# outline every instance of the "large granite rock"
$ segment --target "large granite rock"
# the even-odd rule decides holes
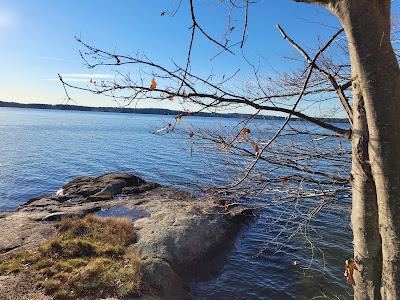
[[[232,237],[243,221],[253,216],[253,211],[239,206],[225,207],[212,199],[196,198],[189,193],[147,182],[135,175],[124,173],[110,173],[99,177],[80,177],[66,184],[55,194],[32,199],[12,212],[0,214],[0,253],[34,248],[54,236],[53,222],[64,216],[81,216],[96,212],[100,215],[119,216],[131,216],[138,231],[138,241],[131,246],[141,257],[145,263],[149,272],[149,279],[158,290],[162,299],[184,299],[189,298],[186,287],[186,281],[180,276],[201,263],[211,253]],[[0,294],[2,287],[9,278],[0,278]]]

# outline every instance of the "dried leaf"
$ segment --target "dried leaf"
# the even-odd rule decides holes
[[[243,140],[247,137],[245,136],[250,133],[250,129],[246,128],[243,128],[241,133],[241,137]]]
[[[121,62],[118,56],[117,55],[113,56],[115,57],[116,63],[117,64],[119,65]]]
[[[287,183],[289,182],[290,177],[288,176],[286,177],[284,177],[280,179],[281,182],[286,184]]]
[[[168,100],[172,102],[174,99],[173,95],[169,95],[168,98]]]
[[[156,89],[157,85],[157,84],[154,78],[153,77],[151,84],[150,89],[149,87],[150,91],[151,91],[155,89]]]
[[[345,261],[345,267],[344,276],[345,276],[348,283],[352,285],[355,285],[354,277],[353,276],[354,270],[358,270],[357,266],[354,260],[353,259],[349,259]]]

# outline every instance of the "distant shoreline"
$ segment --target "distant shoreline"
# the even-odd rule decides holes
[[[125,113],[136,114],[147,114],[168,115],[175,116],[181,114],[185,114],[185,112],[175,110],[156,108],[144,108],[112,107],[97,107],[73,105],[61,104],[52,105],[48,104],[42,104],[34,103],[28,104],[13,102],[0,101],[0,107],[22,108],[33,109],[61,110],[76,111],[99,112]],[[194,116],[209,117],[239,118],[245,118],[251,116],[251,114],[229,113],[212,113],[201,112],[194,114]],[[344,118],[319,118],[319,120],[335,123],[348,123],[348,120]],[[264,115],[255,116],[256,119],[279,120],[284,120],[285,118],[280,116]],[[293,121],[303,121],[300,119],[296,118],[292,118]]]

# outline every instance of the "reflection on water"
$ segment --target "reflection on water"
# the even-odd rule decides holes
[[[221,163],[217,156],[205,157],[203,152],[191,152],[189,139],[174,135],[156,136],[151,134],[174,116],[144,115],[0,108],[0,211],[10,210],[34,196],[56,192],[60,186],[77,176],[88,175],[94,176],[111,171],[123,171],[132,172],[146,179],[166,184],[177,181],[206,184],[223,181],[229,166]],[[327,300],[333,298],[350,299],[351,288],[346,285],[343,275],[343,261],[351,255],[351,233],[349,225],[349,203],[345,204],[341,209],[326,208],[312,223],[318,231],[314,235],[316,244],[311,244],[301,235],[284,244],[279,246],[280,252],[265,243],[279,231],[279,225],[275,232],[266,229],[272,225],[270,216],[279,213],[271,208],[265,209],[255,223],[245,228],[233,245],[227,246],[230,253],[222,262],[215,271],[200,277],[198,282],[192,284],[192,293],[195,298],[204,299],[308,299],[325,295]],[[194,117],[190,120],[196,125],[208,128],[230,127],[238,121],[231,119]],[[111,211],[97,212],[119,216],[128,214],[132,217],[145,217],[144,212],[128,211],[124,208],[116,208]],[[265,197],[258,200],[261,204],[269,199]]]

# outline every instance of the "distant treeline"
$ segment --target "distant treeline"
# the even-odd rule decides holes
[[[164,115],[171,115],[173,116],[186,113],[181,111],[157,108],[139,108],[117,107],[95,107],[74,105],[58,104],[54,105],[44,104],[25,104],[21,103],[0,101],[0,107],[28,108],[35,109],[65,110],[80,111],[108,112],[121,113],[151,114]],[[210,117],[243,118],[251,116],[249,114],[229,113],[212,113],[200,112],[192,115],[195,115],[193,116]],[[261,119],[279,120],[283,120],[286,118],[279,116],[263,115],[259,115],[254,118]],[[320,120],[331,122],[347,123],[349,121],[347,119],[337,118],[320,118]],[[301,119],[292,118],[293,121]]]

